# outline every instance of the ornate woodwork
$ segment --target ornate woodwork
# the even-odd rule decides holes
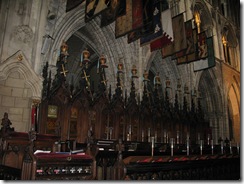
[[[149,78],[149,74],[145,71],[143,78],[143,91],[142,96],[136,93],[135,82],[137,77],[135,66],[132,70],[131,86],[129,96],[126,90],[123,90],[123,65],[119,62],[116,76],[117,80],[116,87],[113,95],[112,93],[111,86],[107,87],[107,82],[104,69],[108,66],[104,64],[105,56],[99,58],[97,70],[98,85],[96,89],[90,83],[91,75],[96,63],[89,60],[89,53],[87,50],[81,62],[81,74],[78,86],[66,81],[66,76],[70,74],[66,70],[65,54],[61,54],[57,63],[57,72],[52,82],[51,78],[51,74],[47,75],[48,67],[48,63],[43,70],[43,96],[39,111],[38,127],[37,132],[42,133],[50,133],[60,137],[60,142],[73,142],[75,146],[69,147],[68,152],[80,146],[89,152],[94,158],[96,162],[96,179],[174,179],[183,179],[189,177],[193,179],[198,178],[207,178],[197,176],[200,172],[208,173],[211,169],[196,167],[196,171],[188,168],[181,169],[176,166],[177,169],[167,169],[167,171],[158,170],[154,172],[149,171],[149,168],[156,168],[160,167],[164,170],[165,165],[172,165],[167,162],[159,166],[151,163],[142,167],[143,173],[136,172],[136,168],[140,165],[126,165],[123,160],[131,156],[145,155],[150,156],[197,155],[218,153],[224,149],[217,146],[213,149],[212,139],[209,124],[204,118],[201,108],[200,99],[196,96],[188,101],[186,90],[183,100],[179,100],[178,93],[176,93],[174,102],[171,101],[172,97],[172,89],[170,86],[170,81],[166,79],[166,86],[164,91],[161,87],[161,83],[158,74],[154,78],[153,86]],[[133,170],[133,172],[123,173],[123,168],[128,168]],[[52,112],[56,113],[49,113],[50,108],[54,108]],[[188,165],[195,166],[195,161]]]
[[[132,141],[151,142],[151,138],[156,142],[168,143],[172,137],[177,144],[185,143],[189,138],[192,143],[196,143],[200,140],[212,139],[210,132],[209,125],[204,119],[201,109],[200,101],[196,95],[189,102],[187,96],[187,89],[185,89],[185,96],[181,105],[176,92],[175,101],[171,103],[172,90],[169,80],[166,80],[166,86],[165,91],[162,90],[159,76],[157,74],[154,78],[153,87],[149,79],[149,75],[147,71],[143,74],[143,81],[144,89],[142,95],[142,99],[136,92],[135,86],[136,74],[136,68],[132,68],[131,89],[128,97],[127,90],[123,91],[123,65],[119,62],[117,73],[117,86],[113,95],[111,89],[107,87],[107,82],[105,74],[106,63],[106,58],[102,55],[97,62],[97,68],[98,85],[95,91],[89,80],[96,64],[96,62],[91,62],[89,58],[89,51],[83,52],[83,56],[81,64],[81,73],[79,85],[74,86],[72,82],[67,83],[66,78],[69,74],[66,68],[66,62],[67,54],[63,50],[57,62],[57,72],[52,82],[51,78],[51,74],[47,75],[48,71],[48,63],[43,69],[43,96],[39,111],[38,127],[37,131],[41,133],[48,133],[62,137],[60,141],[72,140],[81,143],[90,143],[100,139],[112,139],[126,141]],[[61,48],[66,48],[64,43]]]
[[[228,180],[230,179],[239,180],[240,176],[240,157],[236,156],[224,157],[218,156],[220,157],[198,157],[196,160],[196,157],[176,157],[173,159],[169,157],[167,158],[158,156],[154,157],[132,156],[124,159],[124,165],[125,171],[123,179],[126,180]]]

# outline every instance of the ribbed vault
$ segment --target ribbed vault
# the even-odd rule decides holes
[[[154,74],[159,72],[163,86],[166,77],[169,77],[172,82],[172,87],[176,87],[176,82],[178,78],[181,78],[187,69],[187,66],[176,66],[176,62],[168,58],[163,61],[162,60],[160,51],[150,52],[149,46],[140,47],[139,40],[128,44],[126,36],[115,39],[114,23],[102,28],[100,26],[100,17],[97,17],[87,23],[84,22],[84,10],[85,8],[84,3],[66,14],[60,22],[54,34],[55,40],[50,53],[49,57],[52,65],[56,65],[57,52],[63,40],[67,42],[69,47],[68,68],[69,72],[67,78],[68,81],[74,80],[73,83],[78,83],[81,71],[79,67],[80,53],[87,47],[91,54],[90,58],[92,62],[96,62],[101,54],[105,54],[107,58],[107,64],[109,67],[106,71],[106,76],[108,80],[108,84],[112,84],[112,89],[114,89],[116,85],[116,81],[117,63],[122,62],[124,66],[124,89],[130,90],[130,81],[132,64],[136,66],[138,70],[138,76],[140,77],[136,86],[141,92],[142,86],[142,77],[144,70],[149,70],[152,62],[157,64]]]
[[[58,52],[56,52],[64,39],[68,43],[69,49],[68,68],[69,72],[68,81],[73,81],[77,84],[81,76],[79,65],[81,52],[87,47],[91,54],[90,60],[95,64],[101,54],[105,54],[107,58],[107,65],[109,66],[106,70],[106,76],[108,80],[108,85],[112,85],[112,91],[113,93],[116,86],[117,63],[122,62],[124,67],[124,79],[123,88],[130,92],[130,81],[132,64],[136,66],[138,70],[138,74],[139,78],[136,82],[136,88],[141,94],[143,87],[143,79],[142,77],[144,70],[151,71],[153,75],[159,73],[163,90],[165,87],[165,83],[166,77],[170,78],[173,98],[176,92],[177,82],[180,82],[182,87],[182,92],[184,87],[188,87],[190,91],[195,88],[203,92],[203,97],[206,101],[204,105],[208,112],[213,113],[220,113],[222,105],[221,103],[222,97],[218,84],[213,84],[212,80],[217,78],[213,75],[214,72],[209,73],[208,71],[194,73],[192,63],[181,65],[177,65],[175,60],[170,57],[162,59],[160,50],[158,51],[150,52],[149,46],[140,47],[139,40],[128,44],[126,36],[115,39],[115,27],[114,23],[102,28],[100,26],[100,17],[97,17],[87,23],[84,22],[84,11],[85,7],[84,4],[67,13],[62,19],[57,27],[55,34],[56,39],[52,47],[52,54],[49,58],[56,58]],[[209,12],[205,4],[198,2],[196,4],[196,9],[201,12],[203,28],[208,28],[212,26],[212,20]],[[54,66],[57,61],[54,60],[52,62]]]

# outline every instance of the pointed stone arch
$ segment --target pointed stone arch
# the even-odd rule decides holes
[[[40,100],[41,99],[42,83],[43,79],[40,75],[36,74],[36,73],[32,67],[22,51],[17,51],[17,52],[4,61],[0,64],[0,81],[2,80],[6,80],[10,73],[14,72],[18,72],[23,76],[25,80],[27,85],[31,88],[32,94],[32,99]]]
[[[221,33],[226,36],[229,46],[234,47],[236,47],[238,45],[238,41],[236,35],[235,36],[235,32],[232,27],[232,26],[227,23],[226,23],[222,29]]]
[[[239,97],[238,93],[238,89],[236,89],[236,85],[234,84],[229,88],[228,95],[228,108],[229,120],[228,124],[229,128],[229,134],[230,140],[231,138],[233,142],[237,142],[239,143],[241,139],[240,134],[241,127],[240,126],[240,110],[239,103],[240,105],[238,98]]]
[[[240,44],[236,36],[232,26],[228,23],[225,23],[222,29],[221,29],[223,49],[224,51],[225,62],[229,64],[235,68],[240,68],[240,62],[238,62],[239,58],[238,54],[236,50]]]
[[[212,34],[213,30],[212,32],[213,27],[213,23],[212,19],[211,14],[206,4],[204,4],[206,3],[200,0],[197,0],[195,4],[193,13],[198,12],[200,14],[201,20],[201,31],[206,31],[207,36],[210,37],[208,36],[213,36]]]
[[[16,131],[20,131],[27,132],[30,128],[31,123],[30,119],[31,113],[31,106],[34,100],[36,102],[41,100],[42,82],[43,81],[42,77],[35,73],[34,69],[32,67],[22,51],[18,51],[4,61],[0,62],[0,101],[1,105],[0,114],[6,112],[9,114],[9,118],[12,122],[13,126]]]
[[[199,75],[198,91],[202,92],[201,93],[201,103],[205,111],[204,114],[206,114],[205,119],[206,120],[210,122],[210,127],[212,128],[212,132],[213,138],[216,143],[219,137],[226,137],[226,131],[225,127],[226,117],[224,110],[223,95],[223,91],[221,91],[221,88],[216,80],[216,73],[212,70],[206,70]]]
[[[63,41],[67,41],[72,35],[74,35],[88,45],[98,54],[105,54],[107,57],[107,65],[109,66],[106,72],[106,76],[111,80],[107,80],[109,85],[110,83],[113,91],[116,87],[116,80],[117,66],[118,62],[122,62],[124,67],[124,76],[128,76],[133,64],[139,64],[138,69],[138,73],[142,73],[142,69],[146,64],[147,59],[149,58],[147,53],[142,52],[145,57],[139,58],[139,54],[137,51],[135,55],[135,51],[139,48],[139,42],[132,43],[128,45],[127,41],[127,37],[123,37],[115,39],[114,34],[114,23],[111,24],[102,28],[100,26],[100,18],[96,17],[90,21],[86,23],[84,20],[85,12],[85,5],[84,3],[79,6],[71,11],[65,14],[59,19],[52,36],[54,39],[49,51],[45,57],[49,61],[49,66],[53,66],[52,71],[53,77],[56,73],[55,68],[61,44]],[[126,79],[123,89],[127,89],[130,87],[129,78]],[[141,58],[142,62],[138,62]],[[86,34],[87,36],[83,36]]]
[[[227,89],[227,97],[228,116],[229,114],[228,122],[227,126],[229,127],[229,135],[231,139],[236,142],[240,142],[240,128],[241,130],[240,123],[240,107],[241,102],[240,95],[240,81],[238,80],[236,75],[231,76],[233,77],[229,77],[229,79]]]

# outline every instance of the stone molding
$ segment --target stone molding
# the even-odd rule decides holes
[[[19,50],[7,59],[5,61],[1,61],[0,64],[0,82],[1,80],[5,80],[8,78],[9,74],[15,71],[19,72],[24,78],[26,80],[26,84],[29,85],[32,92],[32,99],[39,100],[41,99],[42,84],[43,78],[35,72],[30,63],[27,59],[24,54],[21,50]]]

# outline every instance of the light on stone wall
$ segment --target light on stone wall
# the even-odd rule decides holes
[[[228,43],[227,39],[225,35],[223,35],[222,38],[222,42],[225,47],[226,47]]]

